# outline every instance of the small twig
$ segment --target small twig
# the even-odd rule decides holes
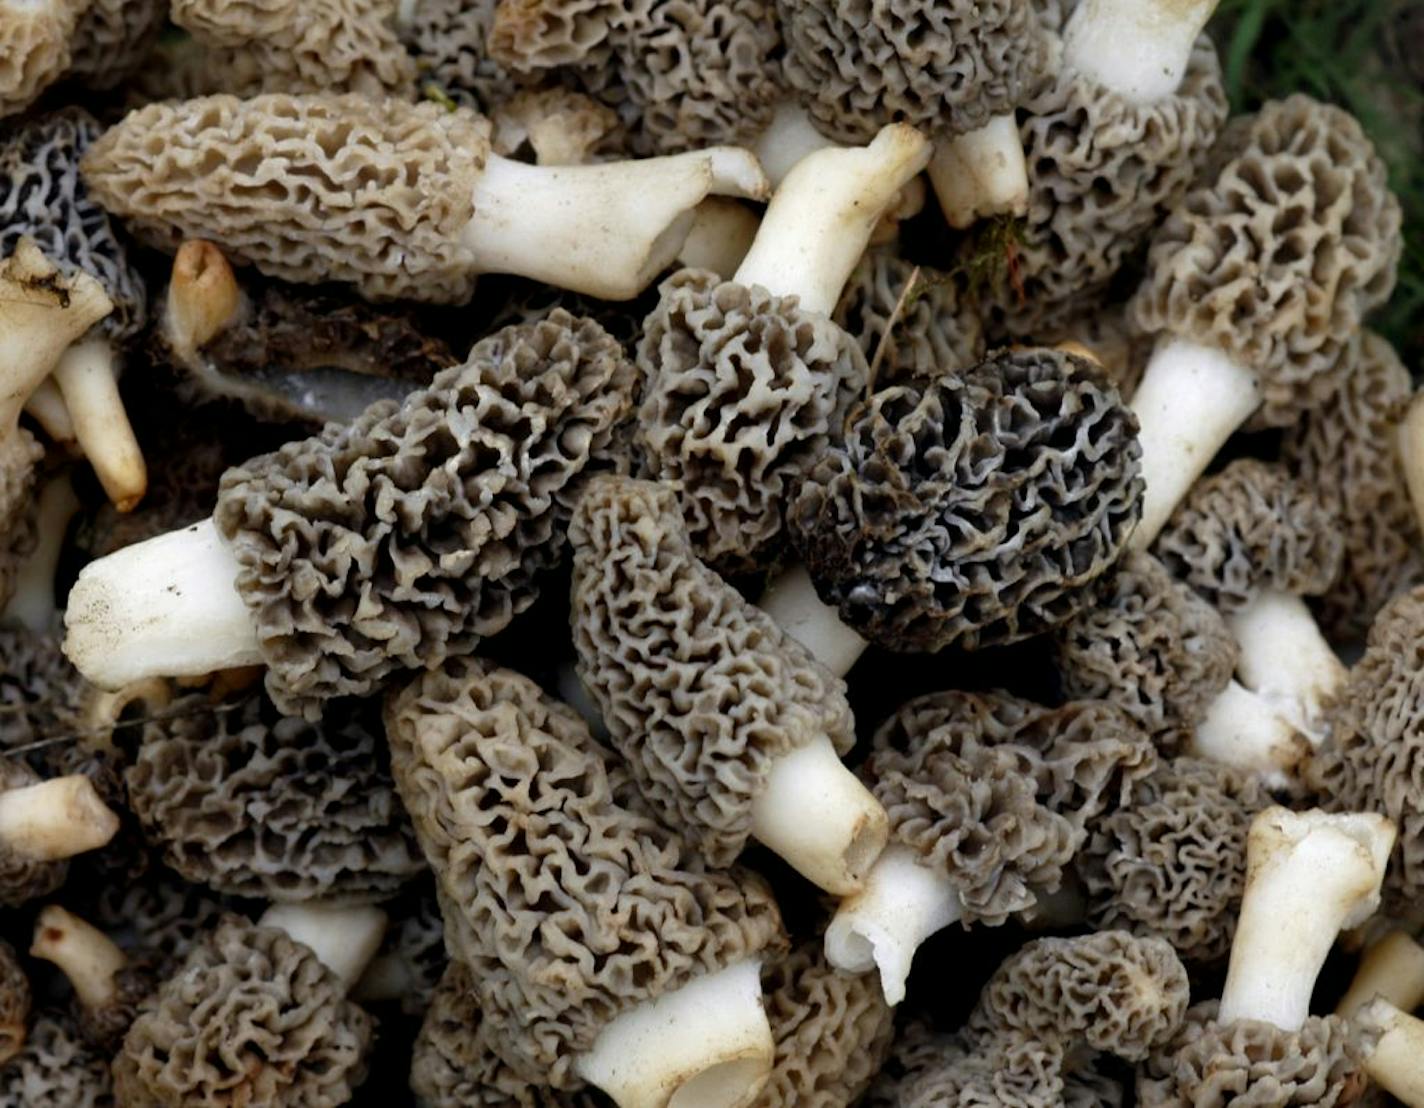
[[[912,291],[916,289],[921,273],[921,267],[917,265],[912,269],[892,310],[887,319],[868,369],[866,384],[866,399],[868,403],[873,395],[878,372],[886,353],[888,344],[892,342],[892,333],[909,304]]]

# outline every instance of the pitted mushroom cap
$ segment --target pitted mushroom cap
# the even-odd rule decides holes
[[[823,601],[837,607],[842,620],[866,638],[895,651],[938,650],[953,644],[969,649],[1014,642],[1058,627],[1093,599],[1089,585],[1116,560],[1141,512],[1142,490],[1136,420],[1093,363],[1057,350],[996,351],[981,365],[926,381],[884,389],[853,412],[845,439],[820,456],[788,512],[788,528]]]
[[[80,175],[80,160],[102,134],[102,127],[83,109],[71,107],[29,118],[11,126],[0,141],[0,256],[12,252],[22,237],[33,238],[44,254],[67,276],[83,270],[97,279],[115,306],[95,327],[115,339],[129,339],[143,329],[148,318],[145,283],[130,263],[126,248],[116,235],[107,213],[90,193]]]
[[[682,510],[696,554],[722,572],[746,572],[766,565],[784,540],[784,514],[799,481],[838,434],[855,392],[863,387],[867,366],[857,342],[821,314],[801,312],[794,297],[781,297],[721,279],[709,271],[682,270],[661,284],[659,305],[648,317],[637,358],[644,380],[639,422],[647,476],[678,484]]]
[[[523,82],[490,54],[488,45],[498,0],[422,0],[415,7],[411,22],[404,35],[423,80],[432,81],[457,102],[486,113],[513,95]]]
[[[29,981],[11,944],[0,940],[0,1071],[22,1049],[27,1033],[32,999]],[[3,1103],[3,1079],[0,1079],[0,1103]]]
[[[465,364],[442,371],[428,388],[411,394],[402,405],[380,401],[349,425],[332,424],[312,439],[291,443],[225,474],[214,519],[243,569],[236,584],[253,614],[268,666],[267,687],[280,711],[316,717],[323,701],[337,695],[369,695],[397,668],[428,669],[448,655],[466,653],[532,604],[538,593],[537,575],[562,560],[567,522],[585,470],[609,464],[613,431],[630,411],[635,372],[615,340],[593,322],[557,312],[538,324],[507,328],[475,344]]]
[[[1281,466],[1252,459],[1238,459],[1216,474],[1198,481],[1174,512],[1151,549],[1173,577],[1190,585],[1224,615],[1243,609],[1261,589],[1277,589],[1298,596],[1316,596],[1327,591],[1338,574],[1345,548],[1340,529],[1306,482],[1292,478]]]
[[[470,111],[359,96],[265,94],[242,101],[228,94],[147,106],[104,133],[84,158],[83,171],[93,197],[146,241],[172,254],[184,238],[205,238],[220,244],[233,262],[254,264],[266,274],[297,282],[346,281],[371,300],[406,296],[438,303],[462,303],[473,293],[472,256],[458,234],[474,215],[471,193],[489,152],[489,122]]]
[[[426,867],[383,760],[385,746],[378,714],[360,702],[328,704],[318,724],[280,715],[258,691],[215,706],[204,691],[173,700],[161,717],[145,725],[136,758],[124,774],[130,800],[150,839],[162,848],[165,862],[182,877],[225,894],[287,902],[314,900],[359,904],[385,901]]]
[[[108,1057],[92,1048],[81,1039],[68,1017],[52,1012],[42,1012],[36,1016],[20,1053],[0,1070],[0,1108],[112,1108],[114,1102]]]
[[[965,1033],[937,1036],[912,1028],[896,1042],[895,1052],[904,1072],[896,1081],[873,1089],[867,1103],[874,1108],[1002,1108],[1060,1108],[1064,1102],[1064,1083],[1061,1052],[1055,1044],[1047,1044],[1011,1031],[982,1040]]]
[[[1281,459],[1293,475],[1309,487],[1332,519],[1332,530],[1343,534],[1344,552],[1340,575],[1320,599],[1316,609],[1323,629],[1331,636],[1346,641],[1363,639],[1373,618],[1391,597],[1424,582],[1423,543],[1395,449],[1394,432],[1412,395],[1411,377],[1386,339],[1367,331],[1356,349],[1358,357],[1335,375],[1339,386],[1322,406],[1308,410],[1284,435]]]
[[[1229,953],[1245,881],[1245,846],[1250,823],[1255,814],[1272,802],[1257,779],[1216,763],[1183,757],[1161,762],[1153,773],[1136,783],[1132,800],[1093,822],[1075,864],[1087,894],[1089,920],[1099,928],[1122,929],[1167,940],[1185,961],[1198,965],[1218,963]]]
[[[868,364],[873,361],[883,344],[874,384],[877,388],[966,368],[982,360],[985,353],[983,326],[978,309],[949,275],[925,269],[892,329],[889,322],[908,285],[915,267],[891,249],[868,249],[851,274],[832,319],[859,342]]]
[[[1338,1016],[1309,1017],[1299,1031],[1284,1031],[1266,1022],[1244,1020],[1221,1026],[1215,1020],[1217,1001],[1193,1006],[1176,1037],[1150,1056],[1138,1070],[1137,1102],[1145,1108],[1216,1108],[1223,1105],[1323,1107],[1352,1105],[1369,1082],[1362,1069],[1358,1040],[1350,1024]]]
[[[444,897],[447,940],[453,955],[469,966],[481,1004],[505,1057],[525,1078],[567,1089],[580,1085],[572,1065],[611,1020],[637,1004],[781,944],[780,919],[768,888],[747,871],[711,870],[638,802],[627,770],[591,738],[583,720],[526,678],[468,657],[449,660],[391,697],[385,710],[394,774]]]
[[[80,729],[86,684],[62,652],[58,635],[17,627],[0,627],[0,656],[5,662],[0,668],[0,752],[28,746],[40,741],[71,734]],[[23,757],[35,769],[46,765],[45,751],[39,750]]]
[[[83,0],[0,0],[0,118],[22,111],[65,71],[71,60],[71,42],[78,17],[86,6]]]
[[[1010,914],[1032,910],[1038,893],[1054,891],[1092,823],[1128,799],[1134,782],[1151,771],[1156,761],[1150,742],[1126,716],[1106,704],[1082,701],[1051,710],[1003,695],[941,692],[912,699],[878,729],[861,773],[889,816],[891,840],[916,850],[923,865],[947,873],[959,891],[966,920],[1002,924]]]
[[[1100,295],[1089,308],[1065,313],[1061,322],[1046,325],[1036,339],[1045,345],[1075,344],[1085,348],[1102,367],[1106,375],[1123,397],[1133,397],[1148,365],[1156,337],[1144,333],[1134,325],[1123,304],[1103,303]]]
[[[607,67],[611,59],[610,37],[617,26],[634,15],[634,7],[606,0],[498,0],[495,16],[487,41],[488,55],[517,74],[531,74],[555,68],[584,71]],[[649,0],[637,0],[636,8],[641,9]]]
[[[161,979],[168,977],[188,955],[195,944],[204,940],[219,921],[225,910],[223,904],[204,888],[180,880],[162,867],[154,866],[140,881],[104,884],[90,909],[91,921],[107,933],[123,950],[140,952],[157,957],[155,969]]]
[[[1226,128],[1201,181],[1186,195],[1156,233],[1148,256],[1148,276],[1131,303],[1138,323],[1150,332],[1166,331],[1221,350],[1257,374],[1263,403],[1254,418],[1261,426],[1285,426],[1327,397],[1335,384],[1333,372],[1369,312],[1389,299],[1402,242],[1400,205],[1387,188],[1386,168],[1355,119],[1339,108],[1299,95],[1268,103],[1255,115],[1238,119]]]
[[[838,142],[855,146],[868,142],[891,119],[955,135],[979,129],[995,116],[1014,111],[1044,63],[1046,45],[1040,23],[1029,0],[936,0],[931,4],[887,3],[853,9],[825,0],[777,0],[787,50],[786,73],[820,130]]]
[[[663,484],[610,477],[591,481],[569,528],[575,556],[571,619],[580,677],[598,704],[615,748],[623,755],[650,805],[716,867],[728,865],[741,853],[751,831],[751,802],[760,794],[775,759],[824,734],[842,756],[854,745],[854,726],[843,683],[693,555],[673,490]]]
[[[71,44],[72,60],[65,77],[78,81],[87,89],[100,90],[112,89],[129,77],[149,56],[168,15],[169,5],[165,0],[91,0],[78,21]]]
[[[1064,693],[1074,698],[1107,700],[1133,719],[1165,754],[1176,754],[1189,740],[1215,698],[1230,682],[1239,654],[1237,643],[1215,608],[1185,584],[1174,579],[1153,555],[1134,552],[1125,557],[1104,581],[1096,604],[1084,608],[1057,631],[1057,662]]]
[[[19,855],[8,846],[0,843],[0,908],[14,908],[55,891],[63,884],[68,871],[68,860],[38,861]],[[20,759],[12,756],[0,757],[0,792],[39,784],[42,777]]]
[[[347,1102],[364,1077],[374,1027],[368,1014],[345,998],[342,982],[305,946],[278,929],[256,926],[232,916],[218,926],[207,941],[193,949],[181,970],[162,986],[133,1024],[114,1063],[115,1090],[119,1103],[177,1108],[246,1104],[296,1108],[333,1108]]]
[[[819,935],[763,968],[764,1001],[776,1044],[771,1074],[752,1108],[847,1108],[858,1101],[877,1073],[891,1047],[894,1036],[894,1011],[886,1002],[875,974],[846,975],[830,966],[826,960]]]

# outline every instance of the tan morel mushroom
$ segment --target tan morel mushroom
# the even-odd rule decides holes
[[[148,242],[173,250],[184,237],[215,241],[236,262],[253,264],[270,276],[307,283],[335,280],[353,283],[367,299],[404,298],[456,304],[470,300],[478,272],[511,272],[610,299],[633,298],[676,256],[698,203],[710,193],[764,199],[769,187],[751,154],[727,146],[665,158],[581,166],[533,167],[491,153],[489,121],[471,111],[355,96],[269,94],[244,100],[222,95],[142,108],[108,131],[85,157],[84,173],[94,196]]]
[[[90,4],[84,0],[0,0],[0,117],[16,114],[26,108],[69,67],[71,56],[71,42],[78,19]]]
[[[142,959],[133,960],[104,932],[58,905],[48,905],[36,917],[30,955],[57,965],[73,987],[75,995],[74,1016],[80,1034],[98,1049],[112,1053],[128,1031],[140,1005],[158,985],[152,966]]]
[[[32,998],[28,980],[12,946],[0,939],[0,1072],[23,1049],[27,1038]]]
[[[411,6],[410,18],[400,32],[423,77],[456,102],[483,112],[490,112],[517,93],[524,81],[490,54],[488,43],[495,18],[497,0],[419,0]]]

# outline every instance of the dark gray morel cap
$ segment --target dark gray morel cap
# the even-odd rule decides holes
[[[884,389],[853,412],[843,443],[834,444],[811,469],[787,515],[790,533],[821,598],[858,634],[894,651],[934,651],[953,645],[968,649],[1010,643],[1053,629],[1093,601],[1090,585],[1119,557],[1142,508],[1136,421],[1094,363],[1058,350],[997,351],[979,365],[935,379]]]
[[[422,0],[414,8],[409,25],[403,29],[402,35],[422,77],[457,102],[487,113],[514,95],[525,82],[490,54],[488,44],[498,0]]]

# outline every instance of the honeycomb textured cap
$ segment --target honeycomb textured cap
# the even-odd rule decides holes
[[[71,107],[28,117],[9,128],[0,140],[0,255],[10,255],[23,237],[32,238],[43,252],[67,277],[84,271],[97,279],[113,303],[113,310],[95,326],[116,341],[133,338],[147,323],[147,291],[107,213],[89,192],[80,174],[80,160],[103,132],[99,124],[83,109]]]
[[[1110,575],[1105,575],[1095,603],[1084,608],[1058,630],[1056,656],[1064,693],[1078,699],[1104,699],[1130,716],[1165,754],[1176,754],[1187,744],[1212,703],[1231,680],[1239,653],[1237,643],[1215,608],[1185,584],[1174,579],[1152,554],[1132,552],[1121,560]]]
[[[1337,1016],[1310,1016],[1298,1031],[1284,1031],[1266,1022],[1244,1020],[1222,1025],[1214,1021],[1218,1002],[1212,1001],[1192,1007],[1176,1037],[1153,1053],[1137,1071],[1137,1102],[1147,1108],[1217,1108],[1222,1105],[1265,1106],[1295,1105],[1328,1107],[1354,1104],[1369,1082],[1362,1069],[1358,1040],[1351,1024]]]
[[[632,16],[630,6],[606,0],[498,0],[488,39],[488,52],[493,59],[517,73],[526,75],[557,68],[579,70],[605,68],[612,62],[611,37],[614,27]],[[647,6],[650,0],[637,0],[637,8]]]
[[[1152,332],[1169,332],[1218,349],[1257,374],[1263,403],[1255,418],[1260,426],[1285,426],[1329,396],[1344,348],[1355,340],[1365,315],[1389,299],[1402,246],[1400,205],[1387,186],[1386,168],[1355,119],[1343,110],[1299,95],[1266,104],[1257,114],[1235,120],[1225,129],[1200,182],[1186,195],[1155,234],[1148,257],[1148,276],[1131,303],[1139,325]]]
[[[450,654],[468,653],[535,601],[540,573],[562,561],[567,521],[586,470],[615,464],[613,431],[631,409],[635,371],[616,341],[594,323],[557,311],[539,323],[507,328],[476,343],[464,364],[443,371],[400,405],[381,400],[350,424],[331,424],[319,434],[248,462],[224,475],[214,520],[242,568],[236,584],[251,611],[268,666],[267,688],[281,712],[317,718],[322,701],[338,695],[370,695],[397,669],[428,669]]]
[[[626,769],[592,739],[582,719],[519,674],[461,657],[427,673],[389,698],[386,715],[394,775],[443,895],[447,938],[452,954],[469,967],[481,1007],[508,1061],[524,1078],[568,1089],[580,1085],[572,1064],[614,1017],[638,1004],[765,950],[779,954],[781,922],[768,887],[748,872],[710,869],[641,805]]]
[[[78,17],[86,5],[82,0],[0,0],[0,118],[22,111],[68,68],[71,58],[71,42]]]
[[[949,1104],[961,1108],[1059,1108],[1064,1102],[1063,1052],[1056,1046],[1013,1031],[981,1039],[965,1032],[937,1036],[914,1026],[900,1036],[895,1045],[895,1080],[877,1083],[866,1103],[872,1108],[940,1108]]]
[[[175,1108],[245,1104],[298,1108],[332,1108],[347,1102],[366,1074],[366,1056],[373,1038],[373,1022],[363,1010],[345,998],[342,982],[303,944],[294,941],[279,929],[255,926],[238,917],[228,917],[190,954],[181,970],[162,985],[135,1020],[113,1065],[117,1102]]]
[[[1337,524],[1306,482],[1292,478],[1282,466],[1247,458],[1235,461],[1216,474],[1198,481],[1172,515],[1151,550],[1174,578],[1187,583],[1224,615],[1246,607],[1260,590],[1274,589],[1298,596],[1316,596],[1328,590],[1340,571],[1345,542]]]
[[[173,254],[184,237],[218,242],[233,263],[252,264],[269,275],[301,283],[348,281],[370,300],[403,297],[440,303],[463,303],[472,294],[474,257],[460,242],[460,232],[474,215],[472,191],[489,153],[489,122],[468,110],[360,96],[265,94],[242,100],[228,94],[180,102],[152,104],[129,115],[92,144],[82,168],[94,198],[150,244]]]
[[[1123,714],[1103,703],[1079,702],[1051,710],[1000,694],[940,692],[910,700],[877,730],[861,774],[890,817],[891,839],[916,851],[922,864],[947,874],[959,890],[966,920],[1002,925],[1010,914],[1031,911],[1039,894],[1055,890],[1093,822],[1129,799],[1133,783],[1153,770],[1156,756],[1146,736]]]
[[[145,725],[136,758],[124,774],[130,802],[152,841],[161,846],[165,863],[183,877],[225,894],[285,902],[380,903],[425,869],[425,864],[384,762],[385,745],[378,711],[363,702],[327,704],[319,723],[281,716],[260,692],[215,705],[204,691],[177,698],[159,718]]]
[[[571,619],[580,677],[598,705],[614,745],[659,817],[682,833],[712,866],[727,866],[742,852],[751,830],[751,810],[775,759],[824,735],[843,756],[855,742],[845,684],[693,555],[672,489],[656,483],[607,476],[590,483],[569,527],[575,556]]]
[[[0,1108],[36,1108],[53,1105],[57,1108],[112,1108],[114,1101],[108,1056],[89,1046],[80,1036],[69,1018],[56,1012],[43,1011],[36,1015],[27,1035],[24,1047],[8,1064],[0,1068]]]
[[[89,911],[90,922],[109,934],[125,951],[134,951],[158,957],[154,965],[160,979],[169,977],[185,959],[195,944],[204,940],[225,912],[222,902],[206,889],[183,881],[161,867],[155,866],[140,880],[122,883],[109,883],[99,888]]]
[[[784,513],[799,482],[840,431],[847,409],[867,376],[865,360],[857,343],[824,315],[801,312],[794,297],[775,297],[761,288],[725,282],[709,271],[681,270],[661,284],[659,303],[647,319],[636,358],[643,375],[643,399],[638,422],[646,476],[675,483],[696,555],[723,573],[749,572],[768,564],[784,541]]]
[[[1165,938],[1185,962],[1200,966],[1218,963],[1229,953],[1245,881],[1245,849],[1251,819],[1272,800],[1255,777],[1242,775],[1223,765],[1186,757],[1162,761],[1153,773],[1136,783],[1130,802],[1094,821],[1074,864],[1087,894],[1089,919],[1097,927]]]
[[[78,20],[71,44],[72,60],[66,76],[92,90],[111,90],[127,79],[148,59],[168,15],[169,5],[165,0],[91,0]]]
[[[524,82],[491,55],[488,46],[498,0],[420,0],[404,37],[421,74],[458,102],[487,114],[515,94]]]
[[[1093,363],[1051,349],[994,352],[980,365],[921,382],[883,389],[852,413],[844,441],[823,451],[788,512],[791,537],[823,601],[837,608],[842,621],[869,640],[892,650],[933,652],[954,644],[969,649],[1014,642],[1053,629],[1093,599],[1089,585],[1116,560],[1141,513],[1142,488],[1136,419]]]
[[[85,697],[90,688],[63,654],[58,631],[36,631],[20,626],[0,627],[0,656],[6,661],[0,676],[0,751],[8,751],[81,730]],[[47,750],[36,750],[18,759],[42,771],[48,765]],[[17,760],[12,756],[6,756],[7,761]]]
[[[1029,0],[936,0],[931,4],[915,4],[900,0],[854,8],[824,0],[777,0],[787,52],[785,66],[789,83],[801,95],[814,122],[828,137],[853,146],[869,142],[882,126],[894,120],[954,135],[979,129],[995,116],[1014,110],[1046,61],[1044,32]]]
[[[38,861],[19,855],[6,844],[0,842],[0,908],[15,908],[53,892],[64,883],[68,870],[68,860]],[[11,757],[0,757],[0,793],[37,784],[43,779],[22,760]]]
[[[22,1047],[29,1021],[32,997],[28,979],[13,947],[0,939],[0,1060],[0,1070]]]
[[[1424,582],[1424,545],[1400,467],[1394,441],[1395,430],[1412,396],[1411,377],[1388,341],[1368,330],[1357,347],[1351,346],[1352,363],[1333,373],[1338,387],[1320,407],[1308,410],[1284,434],[1280,459],[1294,476],[1310,487],[1345,542],[1340,575],[1315,605],[1321,626],[1331,638],[1346,642],[1363,639],[1378,610],[1393,596]]]

